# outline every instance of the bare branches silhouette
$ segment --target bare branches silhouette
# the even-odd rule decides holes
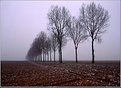
[[[72,20],[69,26],[68,32],[68,36],[72,39],[75,47],[75,54],[76,62],[78,62],[77,53],[78,46],[80,42],[86,40],[88,37],[88,35],[87,35],[85,30],[84,29],[83,25],[79,22],[79,20],[74,17],[72,17]]]
[[[84,26],[85,30],[87,30],[89,36],[91,37],[92,41],[92,63],[94,63],[94,57],[95,59],[94,50],[94,41],[97,40],[99,41],[97,42],[101,42],[102,38],[101,40],[101,34],[105,32],[107,30],[103,29],[106,28],[108,25],[109,16],[108,11],[103,8],[99,3],[97,7],[96,4],[93,2],[91,3],[85,7],[84,5],[81,7],[80,12],[80,21]]]
[[[106,29],[105,29],[108,25],[109,17],[110,19],[109,14],[107,10],[103,8],[100,4],[97,5],[93,2],[86,6],[85,7],[84,3],[80,9],[79,17],[78,18],[71,16],[71,15],[68,9],[64,7],[55,6],[51,6],[51,7],[47,15],[48,17],[49,23],[47,26],[47,28],[51,34],[50,36],[46,36],[48,35],[46,33],[42,31],[35,39],[32,44],[31,47],[28,52],[27,56],[30,60],[34,60],[31,58],[35,58],[35,60],[46,61],[52,61],[51,54],[53,50],[54,57],[53,55],[54,60],[55,62],[55,53],[58,48],[59,56],[59,62],[62,63],[62,47],[66,45],[67,43],[67,37],[70,37],[73,41],[75,48],[75,58],[77,63],[78,61],[78,56],[77,58],[78,51],[77,53],[78,49],[79,43],[84,41],[88,38],[91,38],[92,44],[92,63],[94,63],[95,56],[94,47],[94,42],[97,41],[100,43],[102,41],[101,37],[104,32],[105,34]]]
[[[71,17],[68,10],[64,7],[53,6],[53,8],[52,6],[48,14],[49,24],[49,29],[52,33],[53,31],[53,33],[57,39],[58,44],[59,56],[59,62],[62,63],[62,45],[64,38],[67,38],[65,37],[67,32],[67,27]]]

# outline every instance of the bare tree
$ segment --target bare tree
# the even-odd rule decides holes
[[[97,42],[101,42],[102,38],[101,40],[101,34],[105,32],[107,30],[103,29],[106,28],[108,25],[109,16],[108,11],[103,8],[99,3],[97,7],[93,1],[92,4],[91,2],[89,6],[88,4],[85,8],[84,4],[80,10],[80,21],[84,26],[88,33],[91,38],[92,42],[92,63],[94,63],[94,57],[95,59],[94,50],[94,41],[97,40],[99,41]]]
[[[47,61],[48,60],[49,61],[49,44],[48,44],[48,39],[45,41],[45,44],[44,43],[45,61]],[[46,56],[48,57],[46,58]],[[46,60],[46,59],[48,59]]]
[[[37,56],[42,54],[42,51],[41,42],[38,36],[37,38],[35,38],[27,54],[26,58],[29,60],[34,60],[34,57],[36,61],[37,57]],[[41,57],[40,59],[42,59]]]
[[[52,7],[51,8],[49,14],[48,12],[49,26],[49,31],[50,29],[52,33],[53,31],[53,33],[57,39],[59,50],[59,62],[62,63],[62,42],[64,41],[62,41],[67,32],[68,21],[69,22],[70,21],[70,17],[69,12],[65,7],[61,7],[63,8],[56,6]]]
[[[47,52],[48,57],[48,61],[49,61],[49,57],[50,59],[51,62],[51,48],[52,44],[51,46],[51,41],[49,37],[47,37],[46,44],[45,43]],[[49,55],[50,55],[50,56],[49,56]]]
[[[44,62],[46,58],[45,54],[46,56],[46,43],[45,45],[47,38],[47,34],[45,32],[41,31],[38,35],[39,45],[39,49],[40,47],[43,55],[43,60]]]
[[[51,37],[51,47],[53,51],[54,57],[54,62],[55,60],[55,53],[57,49],[58,44],[57,41],[57,37],[56,39],[55,35],[52,34]]]
[[[52,47],[52,42],[50,38],[48,36],[48,42],[50,55],[50,61],[52,61],[51,55]]]
[[[88,35],[87,37],[86,32],[84,29],[82,24],[74,17],[72,17],[72,20],[70,25],[69,28],[68,34],[69,36],[73,41],[75,48],[75,52],[76,62],[78,62],[78,57],[77,59],[78,55],[77,57],[77,51],[79,43],[82,41],[82,42],[87,39]]]

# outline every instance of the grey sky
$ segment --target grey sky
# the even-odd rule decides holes
[[[33,40],[40,31],[44,31],[47,32],[47,26],[48,20],[47,15],[49,8],[50,10],[51,5],[55,5],[64,6],[68,9],[72,15],[78,17],[79,13],[79,9],[83,3],[88,4],[92,1],[1,1],[0,20],[1,24],[0,29],[1,35],[2,33],[1,40],[1,46],[2,52],[1,50],[2,60],[25,60],[25,57],[30,46]],[[93,1],[97,4],[100,3],[104,8],[108,10],[110,15],[110,19],[109,24],[111,25],[107,28],[107,32],[104,34],[103,35],[103,42],[100,44],[99,45],[96,41],[95,44],[95,50],[96,60],[119,60],[120,58],[120,0],[115,0],[109,1]],[[89,38],[88,40],[83,43],[80,43],[78,51],[78,54],[79,60],[91,60],[91,42]],[[65,47],[63,49],[63,59],[66,60],[75,60],[74,46],[72,41],[69,41]]]

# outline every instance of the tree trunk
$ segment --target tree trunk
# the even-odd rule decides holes
[[[44,51],[44,62],[46,58],[46,53]]]
[[[78,62],[77,51],[77,47],[75,45],[75,51],[76,63]]]
[[[62,63],[62,46],[60,41],[59,50],[59,62]]]
[[[51,60],[51,49],[50,51],[50,62]]]
[[[42,53],[41,55],[41,62],[42,60]]]
[[[54,63],[55,61],[55,49],[54,51]]]
[[[44,60],[44,51],[43,53],[43,62]]]
[[[94,63],[94,57],[95,59],[94,50],[94,40],[92,38],[92,63]]]
[[[49,61],[49,51],[47,51],[47,55],[48,57],[47,61]]]
[[[37,57],[37,61],[39,61],[38,55]]]
[[[45,53],[45,62],[46,60],[46,51]]]
[[[35,60],[36,62],[37,60],[37,55]]]

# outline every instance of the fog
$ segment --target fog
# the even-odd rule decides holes
[[[78,17],[79,13],[79,9],[84,2],[84,4],[88,4],[92,1],[1,1],[0,13],[0,24],[1,41],[0,45],[1,49],[1,60],[26,60],[25,57],[34,39],[40,31],[44,31],[48,33],[49,33],[47,29],[48,20],[47,15],[48,11],[52,5],[65,6],[70,12],[72,16],[74,16]],[[95,46],[95,60],[120,60],[120,0],[113,0],[111,1],[93,1],[97,4],[101,4],[105,9],[109,11],[110,18],[109,21],[109,27],[106,28],[107,32],[102,35],[103,42],[99,44],[100,43],[95,42],[94,48]],[[79,45],[78,52],[78,59],[81,60],[91,60],[91,39],[89,39]],[[63,60],[75,60],[75,56],[74,45],[72,41],[73,40],[68,40],[67,46],[63,47]],[[57,52],[56,52],[56,60],[58,60]]]

